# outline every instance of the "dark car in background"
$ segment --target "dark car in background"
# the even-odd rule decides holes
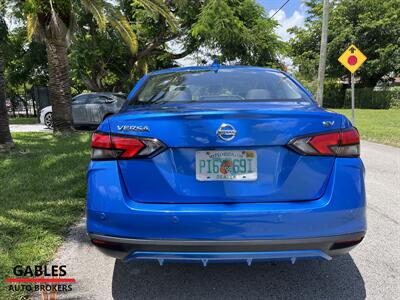
[[[72,99],[72,114],[74,126],[98,126],[103,120],[119,111],[126,100],[126,95],[121,93],[115,93],[106,92],[102,93],[92,93],[80,94]],[[40,122],[50,128],[53,128],[52,113],[52,106],[48,106],[40,111]]]

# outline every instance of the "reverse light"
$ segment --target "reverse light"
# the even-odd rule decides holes
[[[92,144],[91,142],[92,151],[91,156],[92,160],[106,160],[121,159],[144,158],[152,156],[165,149],[165,145],[160,141],[156,139],[127,136],[115,135],[106,133],[96,132],[92,136]]]
[[[349,157],[358,157],[360,154],[360,139],[359,134],[356,128],[352,128],[347,130],[326,133],[315,135],[298,137],[289,142],[288,146],[292,149],[301,154],[306,155],[326,156]]]

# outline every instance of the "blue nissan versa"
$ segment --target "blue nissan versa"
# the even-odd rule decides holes
[[[119,114],[105,120],[92,136],[92,158],[88,173],[87,228],[92,243],[107,254],[125,261],[138,260],[157,260],[160,264],[171,261],[197,261],[205,265],[212,262],[251,262],[267,260],[287,260],[293,263],[298,259],[319,258],[330,260],[333,256],[346,253],[363,240],[366,230],[366,209],[363,164],[360,157],[359,133],[345,117],[318,107],[307,90],[294,79],[281,71],[255,67],[221,67],[214,65],[210,67],[178,68],[154,72],[142,78],[129,95],[128,101]]]

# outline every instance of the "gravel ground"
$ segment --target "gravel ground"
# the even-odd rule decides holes
[[[84,219],[72,229],[64,244],[59,250],[56,262],[67,265],[68,277],[76,277],[77,283],[73,285],[73,291],[58,296],[63,299],[221,299],[259,299],[263,298],[280,299],[400,299],[399,273],[400,255],[399,223],[400,217],[400,149],[367,142],[362,143],[362,156],[367,169],[366,179],[368,203],[368,215],[369,229],[365,241],[348,255],[329,261],[301,261],[294,264],[286,263],[258,263],[248,267],[244,264],[212,264],[205,268],[196,264],[168,264],[162,267],[154,263],[135,263],[125,264],[103,255],[89,244],[85,232]]]

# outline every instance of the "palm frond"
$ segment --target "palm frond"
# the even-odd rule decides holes
[[[130,50],[131,54],[135,55],[137,53],[138,49],[138,42],[137,37],[127,19],[118,11],[109,5],[107,8],[108,15],[108,19],[110,23],[119,33],[121,37],[128,46]]]
[[[37,16],[38,15],[30,13],[32,14],[28,14],[27,19],[27,37],[29,41],[32,41],[33,36],[36,34],[39,26]]]
[[[161,1],[155,0],[137,0],[137,2],[154,14],[158,14],[165,18],[165,19],[170,26],[172,30],[172,31],[176,32],[178,28],[177,27],[177,23],[175,19],[169,11],[167,6]]]
[[[81,0],[81,2],[87,11],[88,11],[93,15],[100,30],[104,31],[106,29],[107,21],[107,17],[104,12],[105,2],[101,0]]]
[[[6,1],[4,0],[0,0],[0,13],[3,14],[6,7]]]
[[[70,35],[70,30],[63,22],[59,17],[57,13],[53,10],[51,13],[50,21],[44,25],[39,22],[38,15],[34,12],[28,13],[27,18],[27,38],[29,42],[34,38],[40,41],[44,41],[49,38],[54,39],[68,39],[69,33]]]
[[[137,53],[138,49],[138,42],[137,37],[128,21],[117,8],[113,5],[109,3],[104,0],[80,0],[84,6],[94,17],[97,23],[100,30],[104,31],[108,23],[116,29],[119,33],[121,37],[128,46],[130,51],[133,55]]]

